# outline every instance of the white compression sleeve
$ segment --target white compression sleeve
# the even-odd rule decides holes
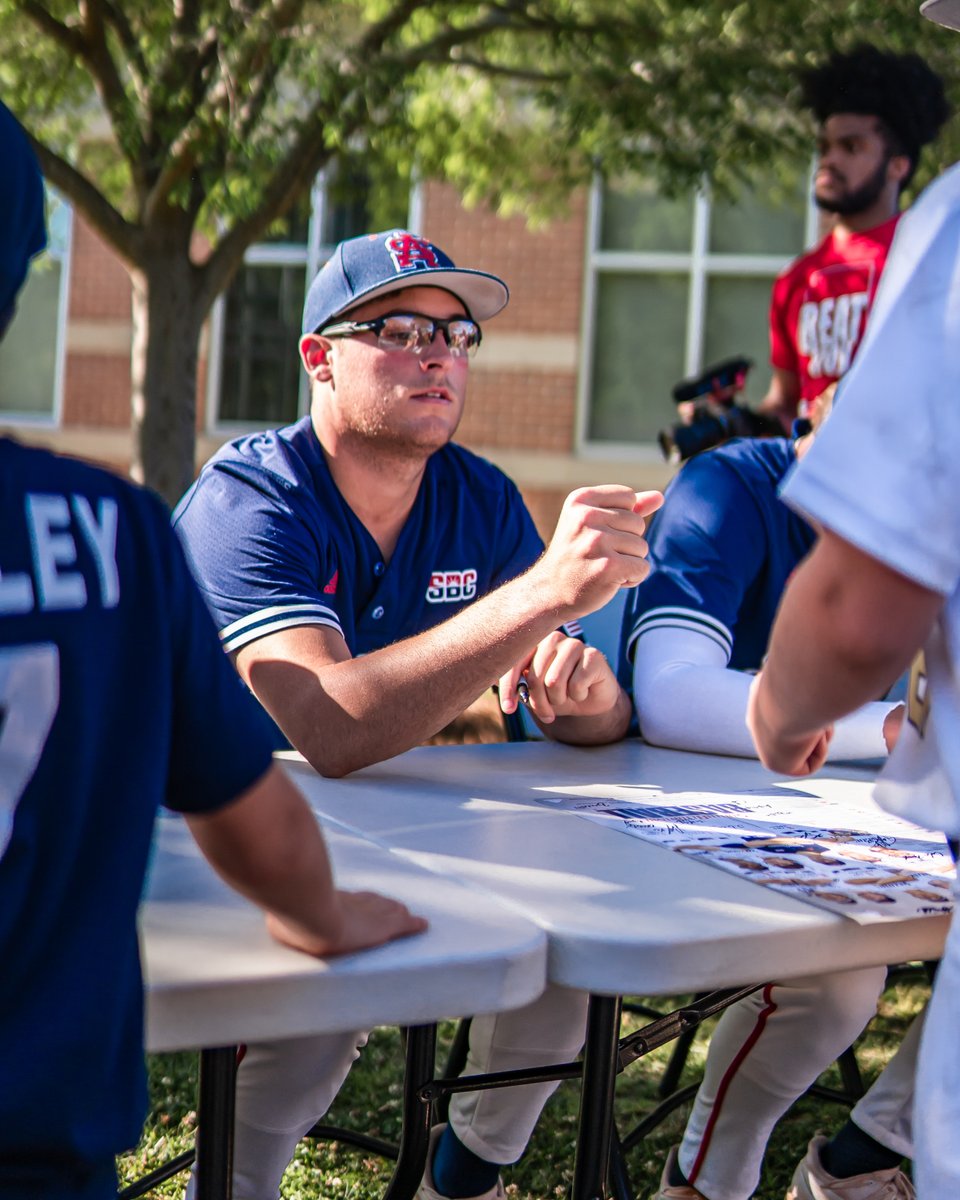
[[[716,640],[686,627],[654,628],[644,631],[635,643],[634,698],[642,737],[652,744],[683,750],[756,758],[754,745],[744,722],[751,675],[728,668],[725,651]],[[887,702],[873,702],[837,722],[828,757],[832,760],[872,759],[887,756],[882,734],[884,716],[895,706]]]

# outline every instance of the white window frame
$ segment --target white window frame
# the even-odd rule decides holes
[[[688,299],[684,351],[684,376],[692,376],[704,367],[703,352],[708,278],[714,277],[748,277],[769,276],[771,280],[796,256],[716,253],[709,251],[711,201],[705,189],[695,193],[690,251],[686,252],[664,252],[603,250],[600,245],[603,186],[601,177],[595,176],[589,196],[586,236],[586,266],[583,289],[575,439],[576,454],[589,458],[614,460],[626,457],[645,462],[662,462],[662,452],[655,443],[591,441],[589,435],[591,381],[593,376],[597,280],[600,272],[636,275],[663,273],[681,274],[688,278]],[[819,219],[811,190],[809,186],[804,234],[806,249],[818,239]]]
[[[64,197],[45,184],[48,189],[55,195],[56,201],[64,215],[63,239],[57,255],[53,255],[49,238],[46,253],[58,258],[60,270],[55,331],[53,393],[51,407],[48,413],[25,412],[8,409],[0,409],[0,426],[55,430],[61,428],[63,415],[68,334],[70,286],[72,270],[74,213],[73,208]]]
[[[334,252],[335,245],[320,241],[326,218],[328,172],[324,168],[316,177],[310,191],[311,212],[306,243],[261,243],[250,247],[244,255],[244,265],[304,266],[305,292],[318,271]],[[219,412],[223,370],[224,325],[226,308],[226,295],[220,294],[212,307],[209,328],[205,431],[211,435],[235,436],[261,428],[257,423],[220,419]],[[416,229],[423,212],[421,187],[415,183],[410,195],[408,227]],[[297,413],[300,418],[309,412],[310,401],[309,380],[302,370],[299,376]]]

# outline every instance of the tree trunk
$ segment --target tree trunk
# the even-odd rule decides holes
[[[173,507],[194,479],[199,343],[206,308],[198,300],[198,274],[181,245],[166,244],[145,255],[145,265],[131,272],[133,285],[132,307],[133,337],[131,360],[133,450],[132,477],[156,491]]]

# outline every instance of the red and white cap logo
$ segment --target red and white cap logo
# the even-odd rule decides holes
[[[384,243],[391,256],[397,273],[418,269],[437,269],[441,266],[434,249],[430,243],[407,232],[398,232],[389,236]]]

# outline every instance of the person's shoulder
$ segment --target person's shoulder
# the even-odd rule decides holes
[[[241,478],[262,488],[287,493],[308,483],[318,463],[322,463],[322,453],[309,416],[291,425],[245,435],[226,443],[207,461],[201,472],[201,481],[213,474],[227,475]]]
[[[905,214],[903,211],[898,211],[887,220],[867,231],[874,241],[878,242],[887,247],[891,244],[898,228]]]
[[[953,324],[952,309],[941,300],[950,291],[960,234],[960,164],[955,164],[926,188],[899,221],[878,289],[877,296],[865,337],[844,387],[844,396],[858,392],[850,386],[855,378],[862,381],[870,371],[888,372],[890,356],[902,353],[902,347],[887,335],[885,327],[893,316],[902,321],[920,320],[920,313],[924,311],[923,321],[929,325],[929,308],[917,302],[921,297],[933,302],[938,318]],[[944,340],[943,346],[955,344],[952,335]]]
[[[785,437],[739,437],[728,440],[696,456],[685,465],[679,474],[678,478],[694,469],[694,474],[717,474],[731,469],[764,470],[775,469],[785,462],[792,462],[794,454],[792,439]]]
[[[693,490],[699,495],[717,500],[722,492],[746,488],[752,492],[760,488],[776,489],[789,468],[795,460],[795,451],[791,438],[741,438],[733,439],[698,455],[683,467],[673,486],[679,490],[680,481],[684,481],[683,490]]]
[[[111,471],[80,459],[38,447],[26,445],[7,437],[0,437],[0,472],[5,488],[32,494],[80,495],[88,499],[113,499],[122,507],[147,513],[167,523],[166,507],[156,494]]]
[[[312,511],[329,475],[320,445],[308,416],[292,425],[242,436],[221,446],[202,467],[196,480],[177,504],[173,516],[174,527],[190,541],[208,538],[209,514],[229,511],[234,522],[241,518],[254,519],[254,513],[270,510],[293,514],[303,519]]]
[[[793,440],[787,437],[736,438],[717,448],[721,453],[721,459],[737,469],[766,476],[770,474],[779,478],[795,461],[795,448]]]
[[[774,288],[782,290],[791,286],[804,279],[811,268],[817,266],[829,250],[832,243],[832,234],[827,234],[813,246],[786,264],[776,276]]]

